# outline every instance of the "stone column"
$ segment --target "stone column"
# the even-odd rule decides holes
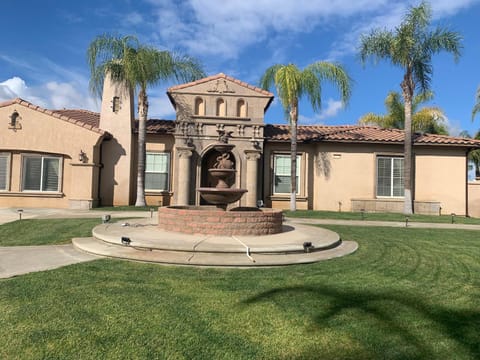
[[[176,149],[178,153],[178,180],[176,194],[177,192],[176,201],[176,205],[189,205],[190,180],[190,168],[191,170],[190,160],[192,153],[193,148],[189,147],[177,147]]]
[[[245,150],[246,160],[246,189],[249,191],[245,194],[246,198],[246,207],[257,207],[257,194],[258,172],[258,166],[257,161],[260,157],[261,152],[258,150]]]

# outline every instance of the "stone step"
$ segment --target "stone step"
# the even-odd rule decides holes
[[[258,266],[274,266],[310,263],[342,256],[352,253],[356,250],[358,246],[356,242],[346,241],[340,242],[333,248],[307,253],[272,253],[268,254],[262,253],[251,253],[249,257],[245,250],[243,253],[237,252],[232,253],[212,252],[205,252],[166,250],[138,248],[131,246],[124,246],[117,244],[110,243],[91,237],[89,238],[74,238],[72,241],[74,246],[79,250],[92,254],[115,258],[146,262],[181,265],[212,266],[247,267]]]
[[[341,243],[339,235],[332,231],[317,227],[296,224],[295,226],[283,225],[284,231],[278,234],[261,236],[218,236],[197,234],[193,235],[166,231],[158,229],[155,225],[150,222],[141,220],[136,220],[129,223],[113,223],[97,225],[92,231],[93,237],[113,245],[122,245],[122,238],[128,238],[132,247],[145,250],[156,250],[216,253],[237,253],[244,254],[247,250],[253,254],[304,253],[304,243],[311,243],[310,252],[320,251],[333,248]]]

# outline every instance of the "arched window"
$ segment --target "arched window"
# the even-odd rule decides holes
[[[226,105],[224,100],[220,98],[221,99],[217,99],[216,106],[216,115],[219,116],[226,116]]]
[[[203,99],[198,97],[198,98],[195,99],[195,103],[194,114],[202,116],[205,115],[205,104]]]
[[[246,103],[243,99],[239,99],[237,102],[237,117],[245,117],[247,116],[247,112]]]

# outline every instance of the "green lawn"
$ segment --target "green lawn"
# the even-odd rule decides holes
[[[343,239],[358,241],[360,248],[356,253],[342,258],[308,265],[261,269],[220,269],[173,267],[113,260],[100,260],[0,281],[0,359],[7,359],[348,359],[480,359],[480,232],[460,230],[439,230],[404,228],[324,226],[340,233]]]
[[[359,220],[382,221],[391,221],[404,222],[406,217],[405,215],[397,213],[376,213],[346,212],[324,211],[302,210],[298,210],[294,212],[288,211],[283,211],[287,217],[303,218],[324,219],[349,220]],[[439,223],[452,223],[452,218],[451,214],[439,216],[414,214],[408,216],[409,221],[416,222]],[[453,219],[454,223],[465,224],[480,224],[480,218],[473,218],[462,216],[454,216]]]
[[[93,228],[102,222],[99,218],[91,219],[32,219],[18,220],[13,222],[0,225],[0,246],[38,245],[55,244],[69,243],[73,237],[89,237]]]

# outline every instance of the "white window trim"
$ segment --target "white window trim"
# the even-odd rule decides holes
[[[146,158],[148,154],[163,154],[167,155],[167,162],[168,160],[167,169],[167,188],[165,189],[150,189],[146,187],[145,186],[145,191],[155,193],[153,192],[160,193],[168,192],[170,191],[171,181],[171,153],[167,151],[164,152],[160,151],[147,151],[146,154]],[[149,171],[148,173],[152,173],[157,174],[162,172],[155,172]],[[146,162],[145,164],[145,177],[147,173],[146,167]]]
[[[393,193],[393,172],[394,168],[392,163],[390,178],[390,191],[392,195],[389,196],[385,195],[378,195],[378,162],[379,158],[389,158],[393,163],[393,159],[399,159],[404,160],[404,157],[400,155],[382,155],[380,154],[376,156],[375,163],[375,197],[379,199],[404,199],[404,196],[394,196]],[[402,178],[403,176],[403,171],[402,173]]]
[[[54,155],[46,154],[21,154],[21,172],[22,170],[21,179],[22,179],[21,186],[21,191],[25,193],[36,193],[51,194],[55,194],[60,193],[63,186],[63,157]],[[24,190],[26,173],[25,168],[25,158],[34,158],[42,158],[41,176],[40,183],[40,190]],[[43,158],[52,159],[59,159],[58,187],[56,191],[46,191],[42,190],[43,176]]]
[[[272,153],[272,175],[271,179],[272,187],[272,195],[277,196],[289,196],[291,193],[291,189],[287,192],[276,192],[275,180],[276,172],[275,173],[276,167],[276,160],[277,156],[287,157],[290,159],[291,153]],[[296,195],[301,197],[302,191],[302,182],[303,178],[302,173],[303,163],[302,165],[303,153],[297,153],[297,167],[298,171],[297,178],[297,189]],[[291,175],[289,172],[289,178]]]
[[[10,191],[11,179],[10,180],[11,162],[11,153],[1,152],[0,152],[0,156],[5,157],[7,158],[6,169],[6,174],[5,189],[0,189],[0,192],[6,192]]]

